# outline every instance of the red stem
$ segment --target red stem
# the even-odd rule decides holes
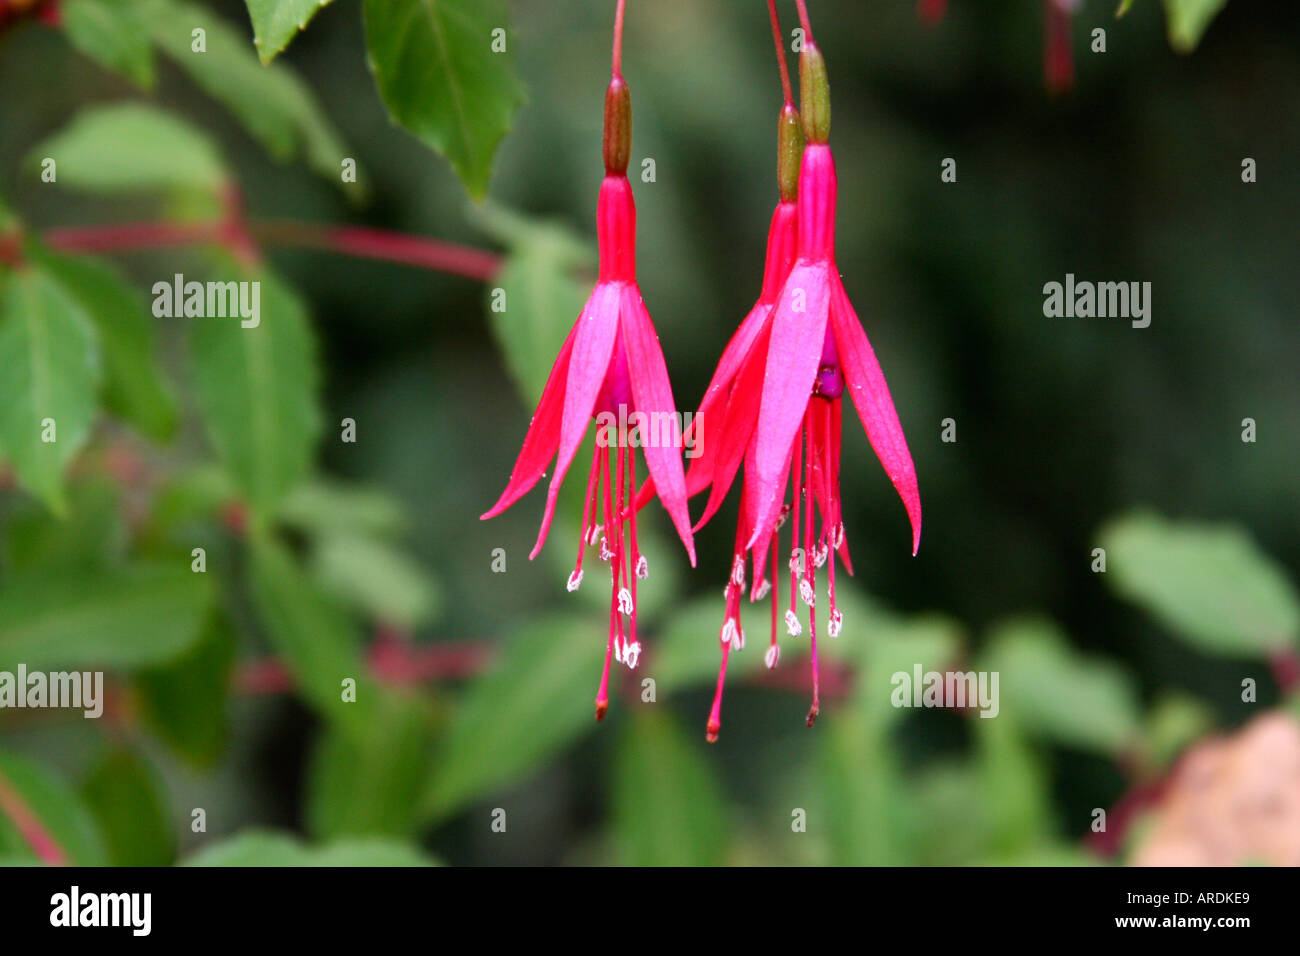
[[[612,78],[622,78],[622,46],[625,5],[625,0],[618,0],[616,11],[612,59]]]
[[[781,29],[775,0],[768,0],[768,6],[774,42],[778,60],[785,106],[793,106],[792,91],[785,52],[783,35]]]
[[[65,852],[39,819],[31,810],[21,795],[0,772],[0,809],[13,823],[22,837],[42,861],[49,865],[58,866],[68,865],[69,860]]]
[[[494,657],[495,649],[488,645],[472,642],[411,645],[395,640],[380,640],[371,646],[369,658],[371,673],[383,684],[401,686],[417,684],[433,680],[462,678],[476,674]],[[293,679],[287,668],[274,657],[243,662],[237,669],[232,684],[233,692],[240,696],[262,696],[286,693],[293,689]]]
[[[813,34],[808,14],[805,0],[796,0],[800,21],[805,34],[805,39],[807,43],[814,43]]]
[[[235,246],[245,244],[248,236],[275,244],[321,249],[347,255],[410,265],[488,282],[499,270],[502,257],[488,251],[386,230],[363,227],[318,226],[313,224],[279,221],[247,224],[236,229],[232,222],[176,223],[132,223],[55,229],[46,233],[46,240],[57,249],[70,252],[100,253],[206,243],[218,243]]]

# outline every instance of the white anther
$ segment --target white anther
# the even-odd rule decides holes
[[[843,622],[843,614],[838,608],[833,610],[828,624],[828,633],[831,638],[838,638],[842,630]]]
[[[802,601],[810,608],[815,607],[815,593],[811,583],[806,577],[800,581],[799,588],[799,594]]]
[[[815,568],[819,568],[823,567],[827,560],[829,555],[829,548],[825,545],[822,546],[816,550],[814,557],[814,564]]]
[[[624,649],[624,662],[630,670],[635,670],[637,665],[642,648],[639,642],[633,642]]]
[[[753,601],[761,601],[767,596],[771,589],[771,583],[766,579],[759,583],[754,593]]]
[[[571,592],[578,590],[584,575],[583,571],[575,569],[569,576],[566,586],[568,591]]]
[[[834,548],[838,550],[843,545],[845,531],[844,524],[840,521],[834,528],[832,536],[832,544]]]
[[[720,635],[720,644],[724,646],[731,645],[734,650],[736,647],[738,629],[734,618],[728,618],[724,623]]]
[[[609,549],[607,539],[603,534],[600,540],[600,551],[599,556],[602,561],[609,562],[613,556],[613,552]]]
[[[634,608],[632,596],[629,590],[625,588],[620,588],[618,595],[618,610],[625,615],[632,615]]]
[[[792,610],[785,611],[785,622],[789,636],[796,637],[801,634],[801,626],[799,621]]]
[[[733,562],[733,566],[731,574],[731,581],[738,587],[743,588],[745,581],[744,558],[740,555],[736,555]]]
[[[778,645],[772,644],[765,653],[764,660],[768,669],[775,669],[779,661],[780,654]]]
[[[600,539],[602,527],[599,523],[593,523],[588,530],[585,539],[587,545],[595,545]]]
[[[638,559],[635,570],[636,579],[644,580],[648,578],[648,562],[645,555],[641,555]]]

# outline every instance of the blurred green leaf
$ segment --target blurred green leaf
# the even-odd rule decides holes
[[[607,634],[590,619],[558,615],[540,619],[526,627],[503,651],[500,664],[468,687],[432,764],[424,805],[425,812],[436,819],[443,818],[467,802],[522,777],[585,732],[595,728],[594,703],[607,643]]]
[[[637,706],[617,748],[611,797],[616,839],[624,864],[642,866],[706,866],[722,864],[726,849],[728,833],[724,802],[709,755],[703,753],[699,735],[692,742],[667,712],[653,705]]]
[[[307,825],[314,836],[323,839],[362,835],[411,835],[415,827],[415,811],[426,774],[432,734],[427,705],[418,700],[392,694],[383,694],[374,719],[365,730],[363,737],[355,739],[336,730],[327,730],[317,743],[309,771]]]
[[[493,52],[494,30],[506,30],[509,15],[502,0],[365,0],[364,13],[369,64],[387,110],[394,120],[448,159],[474,199],[482,199],[487,193],[495,149],[510,128],[515,111],[524,99],[523,88],[515,73],[510,52]]]
[[[152,1],[147,11],[152,37],[162,51],[189,75],[206,93],[225,105],[273,156],[284,162],[301,156],[313,170],[342,187],[341,162],[349,153],[307,86],[296,73],[281,64],[263,65],[250,48],[246,35],[202,5],[178,0]],[[206,52],[194,52],[192,30],[204,29]]]
[[[154,62],[145,22],[134,0],[65,0],[59,5],[60,24],[72,45],[80,52],[110,69],[123,75],[143,89],[152,89],[154,82]]]
[[[996,857],[1014,858],[1046,845],[1052,840],[1049,785],[1041,755],[1034,751],[1011,711],[993,718],[976,718],[973,722],[977,745],[978,784],[975,798],[981,805],[985,822],[986,853]]]
[[[908,860],[902,825],[905,813],[902,780],[889,734],[889,726],[878,708],[859,703],[824,717],[817,732],[826,734],[821,743],[823,809],[819,815],[810,814],[807,826],[829,835],[833,865],[868,866],[894,865]]]
[[[288,549],[262,529],[254,527],[249,537],[251,589],[254,605],[265,630],[266,636],[295,679],[296,693],[331,724],[358,738],[372,725],[379,689],[370,678],[356,630],[351,621],[313,584]],[[355,680],[355,701],[344,701],[344,680]]]
[[[158,665],[177,658],[197,641],[204,616],[213,601],[209,576],[192,572],[188,563],[139,563],[95,570],[74,566],[58,570],[46,567],[10,577],[0,595],[0,668],[12,670],[16,662],[24,662],[30,671],[64,667],[129,669]]]
[[[183,120],[155,107],[136,102],[87,107],[63,130],[40,144],[29,154],[28,163],[36,167],[47,156],[56,162],[58,183],[87,191],[110,193],[186,189],[216,193],[227,179],[218,152],[207,137]]]
[[[1008,621],[995,627],[980,661],[980,670],[999,674],[999,719],[1007,713],[1028,731],[1041,734],[1064,744],[1113,756],[1139,742],[1139,709],[1136,686],[1131,676],[1111,661],[1076,653],[1054,623],[1042,618],[1025,617]]]
[[[128,749],[117,749],[106,755],[83,782],[81,788],[82,795],[98,823],[108,848],[109,864],[116,866],[167,866],[172,862],[175,852],[175,841],[169,821],[167,808],[157,776],[138,754]]]
[[[487,231],[511,248],[494,286],[487,290],[487,311],[494,334],[524,403],[531,406],[539,399],[560,349],[579,316],[591,290],[591,282],[577,277],[576,270],[593,259],[588,245],[562,226],[533,222],[495,207],[488,207],[480,217]]]
[[[366,536],[350,534],[332,534],[319,539],[313,547],[311,569],[317,583],[328,592],[347,602],[374,621],[409,628],[426,623],[434,617],[438,602],[436,586],[430,572],[420,566],[410,557],[390,544]]]
[[[101,866],[108,862],[104,844],[93,817],[70,786],[41,766],[21,756],[0,752],[0,857],[35,859],[34,853],[11,818],[9,807],[11,799],[19,799],[27,812],[31,813],[72,864],[80,866]]]
[[[213,614],[204,626],[200,640],[182,656],[163,667],[144,670],[135,676],[135,686],[142,718],[163,740],[194,765],[207,766],[215,762],[224,748],[227,731],[227,702],[232,668],[236,653],[236,638],[224,615]]]
[[[379,838],[347,839],[320,846],[308,846],[290,835],[266,830],[251,830],[203,848],[183,862],[188,866],[275,867],[408,867],[438,865],[436,861],[411,845],[400,841]]]
[[[319,402],[319,375],[316,343],[303,306],[295,294],[269,271],[238,275],[241,280],[260,282],[260,323],[246,329],[238,317],[196,319],[191,331],[196,397],[215,448],[253,504],[268,512],[308,471],[323,423]]]
[[[319,9],[328,4],[332,0],[246,0],[255,35],[254,42],[263,63],[268,63],[276,57],[309,22]]]
[[[170,439],[176,428],[178,416],[175,400],[156,363],[153,326],[148,304],[115,269],[97,260],[40,253],[40,261],[71,297],[78,301],[95,325],[104,361],[105,378],[104,397],[109,409],[140,428],[144,434],[158,440]]]
[[[1197,699],[1181,693],[1167,692],[1156,700],[1146,716],[1144,734],[1147,754],[1156,767],[1162,769],[1169,767],[1185,748],[1213,730],[1215,721],[1212,709]]]
[[[1300,632],[1300,600],[1292,583],[1241,527],[1234,525],[1168,521],[1153,514],[1135,514],[1112,521],[1098,535],[1107,556],[1107,580],[1122,595],[1145,608],[1175,634],[1205,653],[1228,655],[1264,655],[1295,645]]]
[[[0,309],[0,456],[8,460],[23,485],[60,515],[65,509],[62,472],[86,439],[96,412],[96,390],[100,372],[98,354],[90,322],[79,305],[63,291],[57,282],[36,266],[21,269],[6,285]]]
[[[18,502],[5,521],[8,568],[10,572],[27,572],[47,567],[54,573],[68,574],[79,569],[98,570],[121,560],[126,548],[126,531],[120,511],[119,489],[110,479],[101,478],[76,482],[69,487],[69,510],[62,520],[53,520],[44,506],[32,500]]]
[[[959,624],[941,616],[920,616],[911,618],[884,618],[884,624],[859,637],[858,658],[861,662],[858,678],[857,706],[878,711],[878,719],[887,724],[897,721],[907,711],[894,705],[895,675],[902,673],[913,681],[917,665],[923,675],[931,672],[942,673],[957,660],[962,644],[962,632]]]
[[[313,535],[336,534],[359,534],[380,537],[392,537],[405,530],[408,523],[402,504],[390,494],[374,488],[354,486],[330,480],[316,478],[298,485],[282,501],[276,512],[277,519],[296,530]]]
[[[1172,47],[1180,53],[1189,53],[1196,48],[1210,22],[1226,4],[1227,0],[1164,0],[1169,40]]]

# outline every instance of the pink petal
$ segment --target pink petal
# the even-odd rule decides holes
[[[666,367],[657,335],[650,316],[644,305],[639,288],[634,284],[625,284],[622,293],[621,326],[626,349],[635,410],[648,415],[669,412],[676,421],[676,411]],[[642,451],[659,497],[670,516],[694,566],[695,552],[687,505],[686,487],[681,455],[680,436],[674,445],[658,441],[645,441]]]
[[[695,527],[696,532],[716,513],[730,489],[750,443],[758,418],[772,327],[768,325],[759,334],[732,384],[731,392],[722,415],[715,415],[722,427],[703,434],[704,445],[712,449],[713,467],[711,493],[705,510]]]
[[[577,328],[576,323],[565,341],[554,364],[536,410],[533,416],[522,448],[511,474],[507,487],[495,505],[480,517],[482,521],[501,513],[529,491],[543,475],[558,446],[561,414],[568,375],[570,357]]]
[[[560,485],[587,432],[597,398],[609,367],[618,328],[620,286],[610,283],[598,283],[595,288],[575,326],[559,438],[556,466],[549,488],[543,520],[536,543],[529,556],[531,561],[540,552],[550,527]]]
[[[821,358],[830,303],[832,268],[828,262],[802,261],[792,270],[775,308],[760,411],[755,438],[756,443],[753,508],[755,514],[771,513],[773,503],[783,491],[782,479],[786,460],[805,413]],[[752,547],[768,528],[758,525],[747,547]]]
[[[837,275],[830,314],[832,329],[845,380],[846,391],[850,393],[870,443],[906,507],[913,533],[913,555],[918,551],[921,528],[921,505],[915,469],[896,410],[874,352]]]

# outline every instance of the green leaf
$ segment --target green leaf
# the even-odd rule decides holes
[[[378,537],[393,537],[405,530],[408,522],[402,504],[390,494],[374,488],[354,486],[326,479],[313,479],[298,486],[285,497],[276,512],[276,519],[297,530],[312,535],[341,534],[357,534]]]
[[[690,740],[667,713],[649,705],[638,707],[618,747],[614,765],[612,795],[615,835],[624,864],[642,866],[711,866],[723,863],[728,837],[727,818],[723,800],[709,756],[703,752],[702,734]]]
[[[529,773],[584,732],[594,728],[594,699],[601,673],[608,636],[588,618],[554,616],[527,626],[503,652],[499,665],[469,686],[430,769],[431,779],[424,803],[426,812],[435,819],[442,818],[474,798],[505,785]]]
[[[356,630],[349,619],[314,586],[290,552],[263,529],[254,527],[249,537],[251,589],[254,605],[267,637],[295,679],[297,693],[329,723],[344,729],[359,740],[372,724],[379,690],[369,676]],[[344,700],[345,680],[355,680],[355,700]]]
[[[36,855],[13,822],[11,814],[12,801],[17,800],[28,813],[32,814],[73,865],[100,866],[108,862],[103,842],[92,816],[74,791],[63,781],[38,764],[17,755],[0,752],[0,858],[11,857],[34,860]]]
[[[893,865],[906,861],[900,825],[905,817],[903,785],[889,733],[889,725],[878,708],[864,705],[860,699],[853,707],[824,716],[817,731],[825,734],[821,744],[822,770],[821,788],[824,796],[824,808],[807,824],[829,835],[834,865],[871,866]]]
[[[154,62],[145,22],[134,0],[65,0],[60,6],[60,23],[70,42],[78,51],[106,67],[123,75],[143,89],[152,89],[154,82]]]
[[[109,408],[153,438],[163,440],[169,439],[177,427],[178,413],[172,393],[157,367],[152,322],[147,303],[115,269],[95,259],[67,257],[43,252],[38,254],[41,262],[67,293],[79,303],[95,325],[103,355],[105,369],[104,398]]]
[[[501,0],[365,0],[364,14],[369,62],[390,117],[449,160],[473,198],[482,199],[487,193],[495,150],[511,126],[514,113],[524,99],[523,88],[513,69],[510,52],[493,52],[493,30],[506,30],[507,12]]]
[[[108,847],[109,864],[116,866],[166,866],[171,864],[175,853],[175,841],[157,774],[135,753],[126,749],[119,749],[107,754],[81,785],[82,795],[97,820]]]
[[[145,723],[175,750],[194,765],[202,767],[213,764],[223,752],[227,732],[226,709],[231,673],[236,653],[236,639],[227,620],[220,614],[212,614],[203,629],[201,639],[183,655],[165,666],[142,671],[136,675],[135,684],[140,712]]]
[[[1107,556],[1107,580],[1122,595],[1145,608],[1169,630],[1203,652],[1222,655],[1264,655],[1294,646],[1300,634],[1300,600],[1292,583],[1241,527],[1234,525],[1168,521],[1153,514],[1134,514],[1109,523],[1098,536]]]
[[[1116,12],[1116,17],[1120,18],[1126,15],[1129,11],[1134,1],[1135,0],[1120,0],[1119,6]]]
[[[51,278],[36,266],[20,270],[7,284],[0,305],[0,431],[0,456],[8,459],[22,484],[57,513],[64,512],[63,470],[87,438],[96,412],[95,396],[100,372],[98,356],[90,323],[80,306]]]
[[[260,283],[260,320],[256,326],[244,328],[241,319],[209,317],[195,320],[191,340],[197,400],[215,448],[246,495],[257,506],[268,511],[306,475],[323,425],[318,400],[319,389],[316,344],[304,310],[296,295],[270,272],[239,274],[238,279]]]
[[[190,76],[201,89],[227,107],[272,156],[284,162],[301,157],[308,166],[326,178],[341,185],[341,161],[349,156],[338,134],[299,75],[279,63],[264,67],[250,48],[245,34],[203,6],[178,0],[155,1],[146,9],[152,36],[160,49]],[[195,52],[192,33],[196,29],[205,30],[205,52]]]
[[[1169,40],[1172,47],[1180,53],[1189,53],[1195,49],[1211,21],[1226,4],[1227,0],[1164,0]]]
[[[311,20],[320,8],[328,4],[332,0],[246,0],[255,35],[254,42],[263,63],[270,63]]]
[[[438,865],[436,861],[409,844],[394,840],[377,838],[341,840],[321,847],[309,847],[290,835],[267,830],[251,830],[201,849],[184,862],[188,866],[272,867],[409,867]]]
[[[430,714],[421,701],[391,694],[383,695],[374,720],[365,728],[364,737],[356,739],[331,728],[319,740],[311,761],[306,815],[310,831],[320,839],[362,835],[412,835],[416,825],[415,812],[426,771],[431,734]]]
[[[1134,680],[1121,668],[1110,661],[1076,653],[1055,625],[1046,619],[1028,617],[1009,621],[995,627],[979,669],[999,674],[999,711],[1009,714],[1027,730],[1072,746],[1114,756],[1139,742],[1139,708]]]
[[[193,573],[187,563],[140,563],[96,570],[73,566],[59,572],[47,567],[12,576],[0,594],[0,669],[12,670],[19,661],[25,663],[29,671],[62,667],[128,669],[159,665],[177,658],[195,643],[213,596],[208,575]]]
[[[54,573],[68,574],[83,569],[95,571],[121,561],[126,550],[127,536],[121,512],[120,488],[106,476],[74,483],[69,489],[69,511],[62,520],[52,521],[44,505],[30,499],[17,503],[6,517],[7,570],[12,573],[37,571],[46,567]]]
[[[494,334],[523,401],[531,406],[540,396],[551,371],[554,360],[584,306],[592,284],[575,276],[576,271],[591,262],[591,251],[582,240],[563,227],[533,222],[491,206],[480,216],[487,230],[511,249],[493,287],[487,290],[488,314]]]
[[[144,104],[126,103],[86,108],[66,127],[30,152],[27,163],[36,168],[47,156],[56,162],[57,183],[92,192],[123,193],[178,189],[216,193],[228,179],[217,151],[207,136],[168,112]]]
[[[390,544],[362,535],[340,534],[324,536],[313,548],[311,570],[318,584],[374,621],[410,628],[429,622],[434,615],[438,600],[436,586],[430,573],[407,555]]]

